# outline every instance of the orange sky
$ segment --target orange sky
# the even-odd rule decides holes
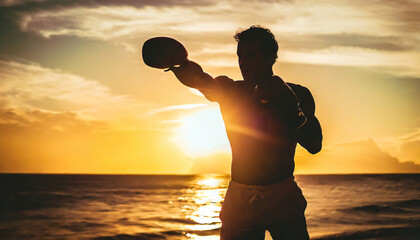
[[[0,2],[0,158],[0,172],[45,173],[170,173],[229,172],[230,161],[229,148],[217,104],[210,103],[197,93],[181,85],[172,74],[146,67],[141,59],[140,49],[144,41],[154,36],[171,36],[182,42],[189,51],[189,58],[199,63],[212,76],[227,75],[235,79],[241,79],[236,57],[236,43],[232,37],[238,29],[260,24],[272,30],[280,45],[278,62],[274,66],[274,72],[287,81],[304,85],[310,89],[316,100],[316,114],[323,128],[325,148],[318,155],[310,155],[299,147],[296,156],[296,173],[403,172],[420,172],[420,110],[418,106],[420,86],[420,3],[413,1],[246,1],[203,1],[199,3],[188,1],[165,1],[136,3],[124,0],[112,3],[103,3],[91,1],[39,1],[11,0]]]

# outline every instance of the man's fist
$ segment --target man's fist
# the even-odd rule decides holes
[[[156,68],[162,69],[169,68],[173,66],[181,65],[183,63],[187,60],[188,54],[185,48],[181,43],[176,40],[172,38],[164,37],[156,37],[148,40],[143,44],[142,53],[143,60],[145,64],[151,67]]]

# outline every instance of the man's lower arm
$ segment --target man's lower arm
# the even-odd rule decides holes
[[[192,61],[186,60],[182,65],[178,67],[173,67],[169,69],[175,74],[175,75],[181,83],[189,87],[200,89],[204,88],[211,83],[211,82],[215,80],[208,74],[204,72],[200,65]]]
[[[322,130],[318,120],[316,117],[312,115],[313,116],[307,116],[307,120],[305,124],[301,127],[296,130],[297,140],[301,146],[308,150],[308,152],[312,153],[313,154],[317,153],[321,150],[322,146]]]

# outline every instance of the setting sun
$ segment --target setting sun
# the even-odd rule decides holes
[[[217,107],[213,107],[200,110],[179,120],[180,126],[175,129],[173,140],[186,154],[192,157],[204,156],[219,152],[226,152],[230,151],[229,143],[226,135],[225,128],[220,112]]]

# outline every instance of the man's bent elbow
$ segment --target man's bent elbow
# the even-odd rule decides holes
[[[314,154],[315,154],[321,151],[322,147],[322,143],[320,140],[319,142],[312,144],[310,147],[306,148],[309,153]]]
[[[309,153],[314,154],[315,154],[321,151],[322,147],[322,134],[319,138],[315,139],[310,139],[312,140],[307,139],[307,141],[301,141],[299,142],[301,146],[305,148]]]

